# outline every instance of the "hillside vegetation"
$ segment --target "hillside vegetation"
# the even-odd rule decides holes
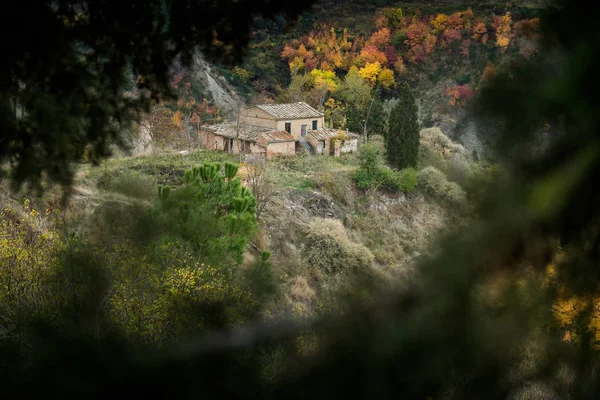
[[[9,35],[1,42],[10,72],[0,82],[0,124],[3,128],[0,192],[0,389],[8,397],[176,397],[290,398],[529,399],[590,399],[600,393],[600,317],[598,184],[600,150],[594,86],[600,36],[590,32],[594,16],[583,3],[540,9],[545,2],[442,1],[430,4],[381,0],[315,1],[310,9],[278,0],[217,2],[137,1],[130,3],[64,1],[35,6],[35,2],[14,3],[20,16],[31,7],[32,21],[46,23],[42,53],[26,40],[21,47]],[[357,152],[336,157],[305,154],[271,158],[204,150],[198,142],[201,125],[237,119],[240,109],[252,103],[305,101],[323,112],[327,126],[341,128],[332,142],[348,139],[342,129],[361,134]],[[245,59],[235,66],[226,64],[246,49]],[[298,17],[294,30],[287,30],[289,16]],[[122,29],[127,15],[137,30]]]
[[[220,67],[213,68],[210,86],[205,77],[206,67],[199,64],[188,69],[176,69],[172,82],[180,94],[179,101],[168,106],[178,127],[185,132],[187,123],[193,126],[233,117],[236,112],[235,102],[258,103],[304,101],[325,112],[327,126],[346,128],[358,133],[385,134],[388,125],[377,121],[385,120],[399,95],[399,88],[404,83],[411,84],[419,105],[419,118],[424,127],[439,126],[445,133],[481,155],[494,139],[494,127],[480,126],[463,111],[475,98],[480,88],[508,61],[519,57],[529,59],[538,52],[540,37],[539,4],[516,2],[507,3],[477,2],[467,6],[459,2],[438,3],[434,5],[415,3],[345,1],[341,2],[319,1],[302,15],[293,30],[286,32],[284,19],[269,21],[257,18],[252,28],[252,39],[247,57],[242,64],[231,69]],[[238,99],[220,99],[222,90],[211,90],[217,81],[222,86],[233,87],[242,96]],[[359,122],[367,119],[367,128]]]
[[[186,330],[239,324],[259,316],[281,319],[313,318],[331,313],[340,314],[345,307],[345,295],[357,296],[366,301],[379,289],[408,284],[416,258],[430,254],[434,240],[449,228],[468,223],[466,194],[470,183],[484,168],[466,159],[464,149],[448,140],[438,129],[422,131],[421,175],[414,173],[402,187],[386,183],[396,172],[383,165],[381,141],[376,138],[357,155],[352,153],[342,157],[302,156],[282,158],[256,164],[242,164],[229,175],[228,169],[239,157],[220,152],[200,151],[184,154],[162,152],[142,156],[113,158],[96,167],[80,165],[69,206],[61,210],[60,198],[48,191],[43,199],[3,198],[3,237],[12,238],[2,244],[5,259],[15,252],[25,258],[3,271],[2,281],[12,280],[28,288],[18,316],[11,332],[27,341],[32,333],[24,322],[39,315],[50,315],[57,324],[73,315],[106,315],[101,330],[116,330],[133,340],[141,340],[157,348],[185,334]],[[110,270],[94,271],[105,276],[96,296],[105,299],[89,310],[68,308],[69,302],[81,297],[94,268],[59,272],[65,257],[82,268],[87,254],[94,254],[94,263],[104,263]],[[218,303],[225,307],[212,316],[189,320],[193,307],[209,308]],[[376,177],[365,187],[361,173],[365,168],[388,169],[379,184]],[[237,208],[244,190],[255,195],[249,204]],[[260,220],[243,216],[246,210],[260,210]],[[19,243],[22,228],[30,231],[34,238]],[[71,294],[55,291],[64,284],[75,285]],[[448,197],[446,189],[451,184],[453,189],[461,198]],[[25,262],[32,258],[46,261],[42,264]],[[203,183],[193,190],[191,184],[198,179]],[[206,200],[198,204],[198,190]],[[447,179],[459,180],[464,189]],[[304,352],[306,344],[299,344],[298,351]],[[12,289],[5,296],[18,296]],[[456,162],[464,163],[458,172]],[[43,286],[30,286],[34,280]],[[267,363],[264,368],[275,368]]]

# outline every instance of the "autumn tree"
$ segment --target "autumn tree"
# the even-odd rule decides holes
[[[323,70],[331,71],[348,68],[350,59],[349,54],[353,46],[349,38],[348,30],[345,28],[340,36],[333,27],[327,29],[323,26],[321,30],[314,31],[298,40],[293,40],[289,43],[285,45],[281,54],[282,58],[287,60],[291,70],[295,70],[298,73],[305,72],[309,72],[316,68]]]
[[[311,71],[311,78],[309,82],[312,87],[312,91],[314,99],[313,104],[317,105],[317,109],[321,108],[330,94],[336,91],[340,82],[335,73],[336,72],[325,70],[315,69]]]
[[[174,119],[173,112],[164,105],[162,104],[157,104],[152,107],[151,112],[143,116],[140,123],[140,140],[144,140],[143,136],[147,135],[150,141],[144,145],[148,145],[151,143],[161,146],[168,144],[169,142],[182,127],[177,122],[181,123],[180,119]]]
[[[389,130],[386,139],[387,157],[389,165],[394,168],[401,169],[412,167],[416,167],[417,163],[419,146],[419,128],[417,118],[417,107],[414,96],[410,87],[405,82],[400,89],[399,100],[395,107],[391,111],[389,122]]]
[[[493,26],[496,31],[496,46],[500,47],[501,51],[505,51],[510,44],[513,37],[512,28],[512,22],[511,13],[507,12],[504,16],[494,16],[494,21]]]
[[[372,45],[373,46],[380,50],[384,49],[389,45],[390,41],[391,34],[389,28],[384,27],[374,33],[373,34],[366,43],[365,45],[368,46]]]
[[[363,47],[360,53],[359,60],[362,65],[377,63],[384,66],[387,62],[387,58],[385,52],[379,49],[373,45],[368,45]]]
[[[519,51],[525,58],[529,58],[539,50],[541,37],[540,30],[540,21],[538,17],[530,20],[523,20],[519,21],[514,24],[514,31],[516,39],[516,43],[519,49]]]
[[[488,37],[488,33],[487,35],[488,30],[485,24],[485,22],[478,18],[472,26],[472,38],[477,41],[481,41],[483,44],[487,43]]]
[[[377,83],[383,88],[387,90],[388,90],[396,86],[396,84],[393,70],[384,67],[380,72],[377,77]]]
[[[408,58],[411,62],[416,63],[425,60],[427,56],[429,56],[433,50],[437,40],[436,36],[432,34],[427,23],[416,17],[413,17],[413,19],[406,29],[407,38],[405,41],[405,45],[409,48],[407,55]]]
[[[480,81],[480,85],[490,83],[497,76],[497,72],[495,66],[491,64],[485,67],[482,73],[482,75]]]
[[[364,67],[359,69],[358,73],[360,77],[369,82],[373,85],[375,84],[379,75],[382,70],[381,64],[377,61],[372,63],[367,63]]]
[[[443,92],[448,98],[448,104],[451,106],[463,105],[465,101],[470,99],[474,97],[474,93],[468,86],[464,85],[456,85],[451,87],[445,88]]]

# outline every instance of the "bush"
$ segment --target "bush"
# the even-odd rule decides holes
[[[128,196],[140,199],[151,199],[155,197],[156,191],[156,183],[153,177],[136,171],[131,171],[122,174],[112,179],[107,184],[105,189]]]
[[[454,206],[462,206],[466,204],[466,197],[465,193],[458,184],[448,181],[445,175],[440,171],[432,167],[427,167],[420,172],[419,177],[419,186],[427,193],[432,196],[447,202]]]
[[[359,169],[355,175],[354,180],[358,188],[365,190],[376,189],[380,188],[392,192],[399,192],[397,191],[411,192],[415,187],[417,183],[417,174],[415,170],[411,168],[407,168],[400,171],[394,170],[386,166],[382,165],[381,152],[377,146],[369,143],[362,146],[359,150],[358,156],[360,163]]]
[[[399,189],[405,192],[409,193],[413,191],[416,187],[418,183],[418,174],[416,170],[412,168],[406,168],[396,173],[397,179],[399,185]]]
[[[372,263],[374,258],[370,251],[365,247],[350,241],[341,222],[337,220],[320,218],[315,220],[309,225],[307,237],[306,255],[307,259],[311,266],[318,268],[329,273],[334,273],[343,271],[347,271],[354,268],[364,268],[369,267]]]
[[[345,174],[333,174],[329,172],[320,172],[315,175],[314,180],[316,186],[330,195],[337,202],[347,205],[352,205],[354,202],[354,192],[347,189],[351,183],[349,177]]]
[[[41,317],[53,322],[64,300],[63,292],[51,284],[56,268],[60,261],[60,256],[66,245],[59,232],[50,227],[44,229],[44,217],[36,210],[29,207],[29,200],[25,200],[24,215],[8,207],[0,210],[0,316],[0,343],[17,338],[25,342],[29,341],[27,324],[36,318]]]
[[[454,182],[458,184],[463,188],[467,188],[469,182],[474,172],[474,169],[470,161],[461,153],[457,153],[452,156],[448,161],[447,166],[447,175],[449,181]]]
[[[464,152],[465,150],[463,146],[459,144],[455,143],[447,136],[437,126],[432,128],[428,128],[420,130],[420,140],[422,144],[432,149],[441,152],[444,157],[448,158],[451,153],[460,152]]]

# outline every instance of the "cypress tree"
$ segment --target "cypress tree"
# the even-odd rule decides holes
[[[409,86],[405,83],[400,89],[399,103],[392,110],[390,114],[388,135],[386,139],[387,157],[389,165],[394,168],[403,169],[409,167],[416,167],[417,163],[419,146],[419,129],[417,119],[417,108],[414,96]]]

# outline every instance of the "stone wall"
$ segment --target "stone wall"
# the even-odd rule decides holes
[[[317,120],[317,128],[324,128],[324,117],[318,117],[314,118],[299,119],[285,120],[280,120],[276,122],[276,129],[279,131],[285,131],[285,123],[291,123],[291,135],[297,140],[301,135],[301,127],[303,124],[307,125],[307,131],[312,130],[312,121]]]
[[[267,146],[267,158],[270,158],[278,156],[290,156],[295,155],[295,142],[278,142],[276,143],[269,143]]]
[[[271,116],[267,113],[255,107],[247,109],[240,111],[240,121],[250,125],[265,127],[276,129],[277,125],[277,121]]]

